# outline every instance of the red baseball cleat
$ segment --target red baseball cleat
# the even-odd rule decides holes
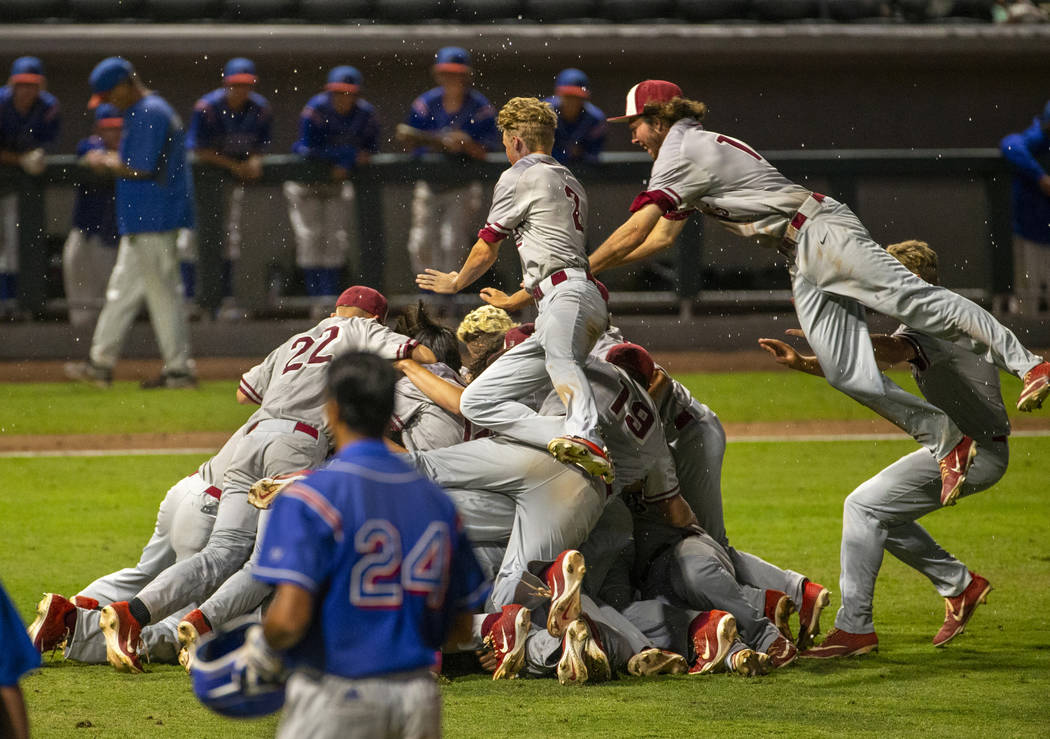
[[[559,637],[563,636],[567,627],[580,617],[581,610],[580,599],[580,589],[586,569],[583,555],[574,548],[562,552],[547,570],[546,575],[547,584],[551,592],[551,598],[546,627],[551,636]]]
[[[80,595],[76,595],[72,600],[74,606],[81,609],[90,610],[100,610],[100,604],[97,599]]]
[[[628,662],[627,668],[630,675],[639,676],[649,676],[661,674],[682,674],[688,671],[689,664],[681,655],[674,652],[656,648],[648,648],[632,656]]]
[[[138,673],[143,671],[138,655],[138,649],[141,644],[141,628],[138,621],[131,615],[127,601],[119,601],[111,604],[102,609],[99,623],[106,641],[107,659],[118,671]]]
[[[577,465],[591,476],[600,477],[607,483],[611,483],[615,479],[611,461],[604,449],[584,438],[575,436],[559,436],[550,441],[547,448],[550,454],[560,461],[565,463]]]
[[[37,651],[41,653],[48,652],[61,646],[66,640],[71,632],[77,613],[75,604],[59,594],[47,593],[38,604],[36,610],[37,616],[27,629],[29,637]]]
[[[180,621],[177,628],[178,639],[181,646],[178,658],[180,663],[187,671],[191,670],[193,649],[200,637],[212,631],[211,627],[204,615],[199,609],[194,609],[185,615]]]
[[[1044,361],[1025,374],[1023,387],[1017,403],[1017,410],[1025,412],[1029,412],[1042,407],[1043,402],[1050,394],[1050,362]]]
[[[524,664],[526,638],[531,624],[531,613],[529,609],[517,604],[502,606],[502,611],[486,632],[483,638],[484,645],[493,652],[499,662],[493,676],[493,680],[516,678]]]
[[[569,624],[565,631],[562,656],[557,665],[557,675],[560,683],[564,685],[578,685],[587,682],[598,682],[611,679],[612,671],[608,658],[603,648],[597,631],[592,621],[585,615]]]
[[[954,505],[970,468],[977,453],[977,446],[975,441],[965,435],[946,457],[939,461],[940,473],[942,481],[942,487],[940,499],[942,506]]]
[[[783,636],[779,636],[770,646],[766,651],[769,667],[776,669],[788,666],[795,661],[799,654],[799,651],[796,645]]]
[[[820,633],[819,620],[822,610],[830,605],[830,593],[823,585],[806,580],[803,592],[803,600],[799,615],[800,624],[798,638],[796,642],[799,649],[804,649],[812,643],[813,637]]]
[[[856,634],[833,628],[821,644],[812,647],[801,654],[802,658],[815,659],[827,659],[863,655],[878,649],[878,636],[873,632],[865,634]]]
[[[737,627],[735,619],[730,613],[719,610],[712,610],[699,614],[690,624],[689,629],[690,639],[696,655],[696,660],[689,670],[689,674],[702,674],[714,671],[721,665],[737,636]]]
[[[796,607],[792,600],[782,591],[766,589],[765,594],[765,607],[764,614],[766,618],[772,622],[786,639],[793,642],[794,638],[791,632],[789,620],[790,615],[795,612]]]
[[[987,594],[993,589],[988,580],[970,571],[972,581],[961,594],[955,597],[945,598],[945,619],[943,625],[933,639],[933,646],[940,647],[945,645],[956,636],[963,633],[968,622],[979,604],[986,602]]]

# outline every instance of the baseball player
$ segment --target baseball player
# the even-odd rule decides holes
[[[82,329],[95,323],[105,299],[105,288],[115,263],[119,238],[116,219],[114,183],[110,180],[79,183],[76,189],[72,218],[72,227],[64,245],[62,259],[63,279],[71,326]],[[123,117],[119,110],[110,104],[101,104],[94,110],[94,134],[78,142],[77,153],[81,163],[101,175],[109,174],[105,163],[105,152],[118,152],[123,125]]]
[[[60,107],[57,99],[45,89],[46,79],[42,62],[37,57],[23,56],[14,60],[7,84],[0,88],[0,165],[19,168],[29,175],[40,175],[45,169],[44,148],[57,139],[60,123]],[[0,196],[0,316],[11,316],[16,314],[17,278],[19,267],[18,195],[14,192],[2,192]]]
[[[469,361],[460,369],[465,381],[469,382],[486,367],[479,361],[482,356],[487,357],[502,347],[506,332],[518,325],[505,310],[486,304],[469,312],[461,321],[455,335],[466,347]]]
[[[204,95],[195,104],[185,144],[198,161],[227,171],[238,181],[230,191],[223,257],[222,287],[225,306],[220,311],[221,317],[238,317],[233,299],[233,282],[234,266],[240,255],[245,194],[244,183],[258,180],[262,174],[262,155],[271,142],[272,109],[267,99],[255,91],[258,80],[255,64],[249,59],[239,57],[228,60],[223,69],[223,86]],[[187,299],[196,296],[196,264],[198,244],[195,233],[184,229],[179,236],[179,247],[181,272]]]
[[[119,153],[109,152],[103,162],[116,177],[117,222],[121,237],[116,263],[107,285],[106,300],[96,325],[87,362],[66,364],[66,376],[108,388],[123,340],[137,316],[141,303],[146,302],[164,361],[161,375],[142,382],[143,389],[196,387],[189,354],[189,332],[182,306],[182,290],[178,272],[176,242],[178,229],[193,225],[193,202],[191,172],[187,165],[183,129],[179,117],[167,102],[143,86],[130,63],[121,57],[108,57],[95,66],[89,80],[98,101],[110,102],[124,113],[124,126]]]
[[[559,460],[580,465],[587,473],[612,479],[613,471],[597,428],[598,412],[581,365],[599,335],[608,327],[608,313],[604,298],[587,268],[586,243],[587,195],[570,171],[550,157],[557,118],[549,105],[534,98],[513,98],[500,110],[498,122],[510,166],[495,185],[492,209],[469,256],[458,273],[429,268],[415,279],[420,287],[442,294],[455,294],[480,278],[497,259],[499,246],[511,235],[521,258],[525,289],[531,290],[539,308],[535,335],[503,356],[463,393],[461,408],[464,416],[473,423],[548,451]],[[568,404],[565,418],[541,417],[519,400],[550,381]]]
[[[575,68],[567,68],[558,73],[555,79],[554,95],[545,99],[557,113],[558,119],[552,156],[564,165],[579,162],[596,163],[605,144],[606,130],[605,114],[588,100],[591,96],[589,79],[585,73]]]
[[[29,725],[23,696],[18,681],[27,673],[40,665],[40,656],[34,650],[26,636],[17,610],[0,583],[0,642],[5,646],[0,655],[0,725],[3,729],[4,736],[14,739],[29,739]]]
[[[1050,364],[1025,349],[1015,335],[974,303],[914,276],[875,242],[847,206],[789,181],[745,142],[702,128],[706,105],[683,97],[680,87],[662,80],[645,80],[629,90],[625,115],[610,120],[628,120],[633,139],[655,159],[648,187],[631,205],[632,216],[589,257],[592,272],[644,258],[671,245],[691,212],[699,209],[733,232],[784,251],[791,260],[792,289],[797,316],[831,384],[904,429],[939,459],[943,486],[941,498],[947,502],[957,496],[978,448],[943,411],[897,386],[877,370],[864,317],[864,306],[891,316],[920,331],[948,339],[967,336],[999,366],[1025,379],[1018,407],[1026,412],[1040,406],[1050,392]]]
[[[386,299],[373,289],[356,285],[344,291],[336,303],[335,313],[309,330],[292,337],[242,376],[236,399],[243,404],[260,404],[252,425],[238,444],[223,476],[222,495],[209,541],[201,552],[166,569],[132,599],[104,607],[99,620],[106,638],[108,659],[118,670],[141,672],[136,648],[142,626],[170,615],[188,603],[201,602],[245,563],[254,548],[260,510],[247,502],[249,488],[255,481],[317,466],[328,454],[329,434],[323,409],[326,365],[342,353],[363,348],[376,351],[391,361],[409,356],[425,363],[435,361],[432,353],[409,338],[392,332],[381,323],[387,312]]]
[[[822,643],[805,652],[804,657],[827,658],[864,654],[877,649],[878,641],[873,622],[873,602],[875,583],[885,550],[928,577],[945,600],[945,619],[932,644],[942,647],[961,632],[992,588],[987,579],[968,570],[967,566],[941,548],[916,519],[943,507],[936,459],[924,448],[902,457],[852,492],[844,501],[840,587],[843,599],[833,628]],[[958,495],[962,498],[993,486],[1007,470],[1010,425],[1001,395],[998,370],[991,363],[974,355],[966,339],[951,343],[902,325],[894,334],[872,336],[876,358],[883,367],[908,361],[922,395],[952,418],[966,434],[978,440],[982,450]],[[888,252],[921,279],[937,284],[937,254],[923,241],[909,241],[889,246]],[[781,364],[817,375],[823,372],[817,357],[801,355],[782,341],[762,338],[759,343]]]
[[[336,358],[329,371],[327,413],[339,452],[324,468],[289,486],[276,501],[255,576],[277,588],[262,625],[249,632],[246,674],[274,679],[282,672],[282,650],[296,669],[288,681],[285,709],[277,734],[281,737],[338,737],[352,728],[354,735],[436,737],[441,735],[441,698],[431,668],[435,650],[469,630],[471,613],[481,607],[489,591],[462,531],[455,508],[446,495],[388,451],[381,440],[393,408],[395,373],[383,357],[356,352]]]
[[[314,313],[322,312],[337,293],[352,243],[357,244],[356,232],[348,218],[354,211],[354,186],[347,179],[349,173],[357,167],[366,165],[379,148],[379,124],[374,107],[360,96],[364,76],[355,67],[342,65],[331,69],[324,91],[311,98],[300,114],[300,137],[293,146],[293,152],[309,159],[319,160],[331,165],[330,182],[307,184],[289,181],[283,185],[296,242],[296,262],[302,273],[308,295],[315,299]]]
[[[445,153],[452,159],[461,158],[484,159],[488,152],[500,150],[500,138],[496,126],[494,109],[485,96],[471,86],[472,66],[469,51],[449,45],[438,50],[432,70],[437,85],[413,100],[410,113],[397,131],[397,138],[418,156],[430,151]],[[440,185],[417,180],[414,187],[411,209],[411,223],[407,248],[413,270],[418,273],[430,265],[444,271],[452,270],[460,263],[462,246],[468,242],[471,230],[481,212],[483,194],[481,183],[473,180],[463,184]]]

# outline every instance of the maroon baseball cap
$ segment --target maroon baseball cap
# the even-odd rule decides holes
[[[606,357],[607,361],[625,370],[631,374],[637,374],[644,378],[647,383],[651,382],[655,369],[655,364],[650,354],[642,346],[629,342],[625,342],[614,346],[608,350]]]
[[[504,349],[510,349],[522,343],[532,335],[535,331],[535,323],[529,322],[512,328],[507,331],[504,336]]]
[[[626,99],[626,110],[623,116],[606,118],[612,122],[629,120],[642,114],[645,105],[650,102],[667,102],[676,97],[681,97],[683,93],[680,87],[674,83],[662,80],[646,80],[637,84],[628,91]]]
[[[352,286],[344,291],[339,297],[336,303],[337,307],[346,306],[359,308],[377,317],[380,322],[385,322],[388,308],[387,300],[381,293],[367,286]]]

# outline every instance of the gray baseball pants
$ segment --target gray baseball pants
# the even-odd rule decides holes
[[[582,437],[602,447],[604,443],[598,430],[598,414],[593,394],[583,368],[590,350],[608,325],[608,309],[597,287],[587,280],[568,280],[559,284],[540,300],[535,332],[532,337],[504,354],[464,390],[460,402],[461,414],[474,424],[541,449],[557,436],[569,435]],[[538,390],[552,384],[568,410],[566,416],[542,416],[522,401]]]
[[[329,674],[297,671],[288,679],[285,705],[276,736],[280,739],[299,739],[304,736],[313,739],[336,739],[347,737],[366,739],[385,739],[389,737],[422,738],[436,738],[441,736],[441,697],[435,677],[427,668],[364,678],[351,679]]]
[[[872,612],[875,584],[885,550],[926,576],[943,597],[958,596],[971,581],[967,566],[942,549],[916,519],[940,508],[941,482],[937,460],[926,450],[920,449],[900,459],[857,488],[845,499],[840,557],[841,570],[840,583],[842,603],[835,620],[836,627],[849,633],[865,634],[875,631]],[[979,438],[979,452],[963,485],[960,499],[993,486],[1006,472],[1009,454],[1007,441]]]
[[[905,430],[939,459],[947,456],[963,434],[942,410],[897,386],[878,370],[864,314],[865,306],[927,334],[950,341],[964,335],[975,341],[975,350],[996,365],[1020,377],[1043,360],[1023,347],[1018,338],[985,310],[961,296],[918,278],[877,244],[848,207],[829,198],[799,232],[795,262],[791,269],[793,294],[798,318],[830,384]]]
[[[259,547],[264,538],[267,523],[271,513],[270,509],[260,510],[255,546],[249,560],[223,583],[198,607],[212,627],[216,628],[239,616],[249,613],[260,607],[274,589],[272,585],[253,578],[252,570],[259,557]]]

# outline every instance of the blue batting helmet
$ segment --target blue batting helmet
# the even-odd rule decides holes
[[[285,683],[245,683],[243,661],[238,659],[249,628],[259,623],[253,616],[244,616],[201,638],[194,651],[191,668],[191,677],[194,692],[201,703],[216,713],[232,718],[252,718],[268,715],[277,711],[283,706],[285,698]]]
[[[449,46],[439,49],[435,56],[434,70],[464,73],[470,72],[472,64],[470,55],[468,51],[461,47]]]
[[[567,68],[558,73],[555,79],[555,93],[559,95],[571,95],[586,98],[590,98],[590,83],[586,74],[582,71],[576,68]]]

